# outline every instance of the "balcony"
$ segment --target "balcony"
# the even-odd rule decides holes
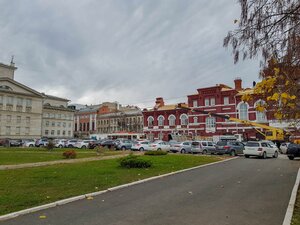
[[[26,106],[25,111],[28,112],[32,112],[32,107],[30,106]]]
[[[6,104],[6,110],[9,111],[13,111],[13,105],[11,104]]]
[[[23,106],[21,105],[17,105],[16,107],[16,111],[21,112],[23,111]]]

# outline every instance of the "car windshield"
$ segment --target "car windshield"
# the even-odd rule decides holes
[[[259,143],[257,142],[247,142],[246,146],[249,147],[259,147]]]
[[[192,142],[192,145],[195,146],[199,146],[201,144],[198,142]]]
[[[228,143],[225,141],[219,141],[218,140],[217,145],[222,146],[224,146]]]

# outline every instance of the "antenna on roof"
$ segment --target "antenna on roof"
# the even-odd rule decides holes
[[[15,66],[14,59],[14,55],[12,55],[10,64],[11,66]]]

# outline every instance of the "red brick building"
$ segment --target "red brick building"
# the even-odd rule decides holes
[[[246,139],[255,138],[259,136],[258,133],[253,127],[225,120],[226,119],[215,117],[211,117],[206,114],[202,114],[198,112],[193,112],[181,109],[177,109],[175,105],[165,105],[162,97],[156,99],[156,106],[152,109],[143,111],[144,121],[144,132],[149,138],[169,140],[169,134],[177,133],[199,139],[210,138],[213,136],[240,134]],[[241,96],[245,93],[253,94],[253,89],[242,89],[242,80],[238,77],[235,81],[235,87],[233,88],[223,84],[218,84],[211,87],[201,88],[197,89],[197,93],[187,96],[187,103],[188,107],[228,116],[260,123],[268,124],[268,120],[266,113],[256,111],[256,105],[262,100],[256,99],[246,103],[241,100]]]

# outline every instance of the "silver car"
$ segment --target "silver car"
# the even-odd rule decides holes
[[[184,141],[186,142],[182,142],[172,143],[170,146],[170,151],[174,153],[175,153],[179,152],[183,154],[184,153],[192,153],[191,149],[192,147],[191,142],[189,141]]]
[[[194,153],[199,153],[206,154],[211,153],[209,154],[215,153],[216,149],[215,147],[215,143],[211,141],[193,141],[192,144],[192,150],[190,150]]]

